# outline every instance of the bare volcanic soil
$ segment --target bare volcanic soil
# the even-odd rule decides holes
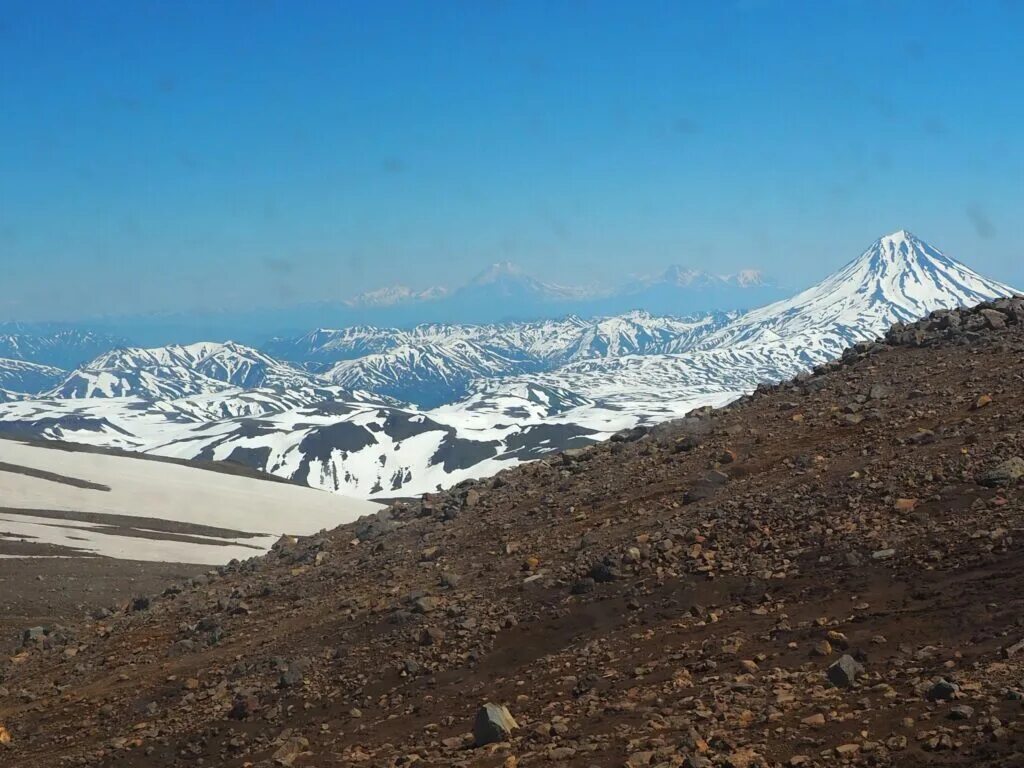
[[[313,537],[281,541],[268,556],[234,564],[123,605],[114,614],[14,636],[0,670],[0,722],[11,740],[0,752],[3,766],[580,766],[1022,766],[1024,756],[1024,300],[1015,299],[935,316],[848,351],[842,361],[729,406],[526,465]]]

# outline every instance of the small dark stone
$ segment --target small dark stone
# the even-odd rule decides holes
[[[955,699],[959,692],[959,686],[955,683],[943,679],[939,679],[926,693],[926,698],[931,701],[945,701]]]
[[[858,676],[864,672],[864,667],[851,656],[845,653],[841,658],[828,667],[827,674],[829,681],[833,683],[836,687],[847,688],[853,687]]]
[[[594,578],[586,577],[577,580],[573,585],[571,590],[573,594],[584,594],[595,591],[596,586],[596,582]]]

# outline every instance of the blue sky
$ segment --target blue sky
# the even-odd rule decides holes
[[[854,256],[881,234],[903,227],[993,277],[1024,285],[1024,4],[1015,2],[642,2],[52,2],[0,2],[0,319],[60,319],[106,312],[244,307],[340,298],[397,281],[415,286],[458,283],[493,261],[512,260],[538,276],[569,283],[609,282],[676,263],[721,272],[757,266],[793,288],[809,284]]]

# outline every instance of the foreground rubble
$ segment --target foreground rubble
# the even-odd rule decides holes
[[[813,375],[761,390],[742,402],[503,472],[313,537],[281,540],[267,557],[227,566],[166,590],[16,637],[0,673],[0,762],[14,766],[643,766],[1024,765],[1024,397],[1024,300],[1014,299],[932,317],[891,331],[884,342],[858,345]]]

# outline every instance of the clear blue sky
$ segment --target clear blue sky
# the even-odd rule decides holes
[[[0,319],[67,318],[100,312],[255,306],[344,297],[389,283],[458,283],[490,262],[510,259],[533,273],[564,282],[607,281],[677,263],[721,272],[756,266],[797,288],[820,278],[886,232],[904,227],[991,276],[1024,285],[1024,2],[725,0],[721,2],[229,2],[0,1]]]

